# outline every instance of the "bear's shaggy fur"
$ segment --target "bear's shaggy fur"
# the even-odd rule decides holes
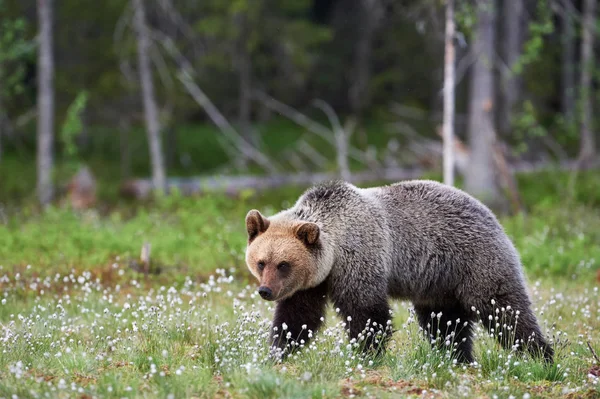
[[[377,342],[384,347],[386,339],[375,338],[377,330],[388,329],[390,316],[388,298],[405,299],[412,301],[419,322],[425,333],[435,335],[440,330],[442,344],[451,332],[458,361],[473,362],[471,326],[479,320],[496,335],[505,347],[517,345],[552,362],[553,350],[544,338],[532,309],[518,253],[492,212],[479,201],[461,190],[432,181],[417,180],[364,189],[337,180],[308,189],[293,207],[266,218],[258,210],[251,210],[246,217],[248,240],[246,255],[247,266],[260,282],[259,293],[264,299],[277,301],[273,325],[273,348],[286,348],[285,334],[297,342],[309,340],[309,331],[316,332],[321,325],[329,298],[347,323],[350,338],[355,338],[369,348]]]

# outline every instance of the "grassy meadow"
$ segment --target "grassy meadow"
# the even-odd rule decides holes
[[[422,335],[408,302],[393,302],[395,333],[383,358],[364,358],[346,339],[343,320],[329,307],[326,326],[297,355],[278,363],[268,358],[267,337],[273,306],[256,295],[256,284],[244,265],[245,234],[244,217],[249,208],[257,208],[267,215],[292,204],[303,189],[293,188],[230,197],[214,195],[192,198],[170,197],[139,205],[119,204],[100,212],[92,211],[77,213],[59,205],[42,212],[23,204],[18,211],[0,214],[0,398],[94,398],[98,397],[157,398],[332,398],[336,397],[531,398],[599,398],[600,359],[594,359],[593,350],[600,355],[600,294],[596,275],[600,260],[600,178],[596,173],[581,174],[571,187],[569,175],[544,173],[519,177],[527,213],[500,219],[521,254],[534,304],[534,311],[556,348],[556,362],[551,366],[500,348],[484,329],[477,328],[476,363],[469,366],[455,364],[445,352],[433,350]],[[151,244],[151,263],[148,274],[140,272],[140,249],[145,242]]]

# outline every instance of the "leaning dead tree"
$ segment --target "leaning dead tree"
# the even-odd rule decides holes
[[[267,173],[275,173],[278,169],[277,165],[239,133],[212,102],[196,82],[195,77],[195,69],[192,64],[179,50],[169,36],[158,30],[152,29],[140,16],[140,0],[132,0],[134,18],[130,18],[130,9],[126,9],[116,25],[114,36],[116,50],[120,55],[120,68],[123,74],[129,82],[133,83],[136,79],[133,68],[120,44],[124,39],[127,31],[131,30],[135,33],[138,40],[138,62],[142,87],[148,89],[152,85],[145,85],[149,80],[151,59],[156,66],[161,82],[170,86],[173,80],[173,73],[167,68],[166,63],[174,62],[176,79],[180,82],[188,93],[206,113],[211,120],[221,131],[223,140],[221,140],[226,151],[234,150],[240,155],[262,167]],[[157,117],[163,110],[159,110],[155,102],[145,100],[154,97],[146,92],[153,94],[153,90],[146,90],[143,95],[145,110],[154,109],[154,112],[146,112],[147,125],[152,128],[147,131],[160,131],[160,124]],[[178,20],[180,16],[169,0],[160,0],[160,5],[169,16]],[[192,32],[188,26],[178,26],[190,40]],[[141,50],[145,49],[152,42],[159,44],[150,52]],[[161,144],[158,153],[164,170],[164,163]],[[151,148],[151,155],[155,153],[155,148]],[[160,141],[148,140],[152,142],[160,144]],[[134,21],[131,27],[129,20]],[[147,119],[149,115],[153,120]]]
[[[258,149],[254,143],[248,141],[244,134],[240,134],[212,102],[195,80],[195,72],[191,62],[180,52],[169,36],[155,30],[151,36],[163,49],[176,66],[177,78],[191,97],[202,107],[209,117],[222,133],[221,140],[225,149],[233,159],[240,154],[253,161],[268,173],[265,177],[233,176],[218,180],[218,186],[230,191],[232,186],[242,189],[249,184],[255,188],[276,185],[309,183],[324,178],[341,178],[348,181],[364,180],[414,175],[413,171],[384,169],[376,166],[376,156],[370,151],[365,152],[357,150],[350,145],[350,139],[355,126],[354,118],[342,123],[333,109],[325,101],[317,100],[312,104],[322,111],[329,120],[331,128],[316,121],[263,93],[253,92],[252,99],[261,101],[265,106],[288,117],[307,129],[308,133],[315,134],[324,139],[334,148],[336,155],[336,173],[316,173],[308,171],[301,157],[307,158],[323,167],[327,158],[305,140],[301,139],[295,152],[286,157],[290,163],[295,163],[298,173],[292,175],[280,173],[275,160],[268,157]],[[168,179],[167,190],[176,189],[185,193],[195,193],[216,187],[211,178],[196,178],[192,179]],[[147,179],[138,179],[125,182],[122,187],[122,194],[140,198],[146,197],[149,188]],[[350,158],[372,167],[371,172],[354,177],[350,169]]]
[[[343,127],[338,117],[329,104],[321,100],[317,100],[315,103],[327,116],[332,126],[332,130],[335,143],[337,165],[340,176],[343,180],[350,181],[351,175],[348,159],[348,152],[350,145],[350,136],[354,126],[354,120],[350,119],[348,123]]]
[[[228,143],[232,145],[241,153],[249,159],[251,159],[270,173],[274,173],[278,170],[273,161],[260,151],[241,134],[240,134],[212,102],[210,99],[195,81],[194,77],[195,75],[191,62],[181,53],[169,37],[159,32],[154,32],[155,37],[166,51],[177,66],[177,78],[183,85],[190,96],[201,106],[212,121],[220,130]]]
[[[355,148],[350,145],[350,139],[356,125],[355,118],[349,118],[344,125],[343,125],[330,105],[321,100],[314,100],[312,104],[325,113],[332,127],[330,128],[315,120],[309,117],[305,114],[285,104],[261,91],[254,91],[254,97],[264,105],[273,111],[289,119],[305,129],[310,133],[316,135],[333,147],[336,153],[336,159],[338,176],[346,180],[350,180],[351,174],[349,167],[349,159],[351,158],[366,166],[377,168],[381,166],[374,162],[373,157],[366,153]]]

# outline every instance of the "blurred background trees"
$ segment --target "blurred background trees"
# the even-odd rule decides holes
[[[0,79],[0,201],[20,201],[35,195],[43,205],[57,199],[74,171],[67,167],[74,157],[98,179],[99,195],[110,198],[119,191],[141,197],[153,189],[177,188],[194,193],[216,182],[195,177],[226,176],[221,183],[232,189],[303,183],[339,175],[359,182],[441,175],[444,100],[446,1],[338,0],[247,0],[194,2],[182,0],[108,0],[93,8],[79,1],[38,1],[1,0]],[[452,156],[460,185],[499,209],[520,201],[513,173],[549,166],[597,168],[597,75],[595,67],[598,21],[595,0],[488,0],[456,2],[453,17],[456,23],[452,77]],[[71,132],[67,139],[57,132]]]

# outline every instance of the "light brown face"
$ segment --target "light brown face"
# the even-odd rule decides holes
[[[260,283],[258,291],[263,299],[274,301],[285,299],[301,289],[307,288],[318,268],[312,251],[315,245],[318,245],[319,229],[316,224],[307,222],[270,221],[255,210],[251,210],[246,217],[246,225],[248,233],[248,244],[246,252],[246,262],[249,269]]]

